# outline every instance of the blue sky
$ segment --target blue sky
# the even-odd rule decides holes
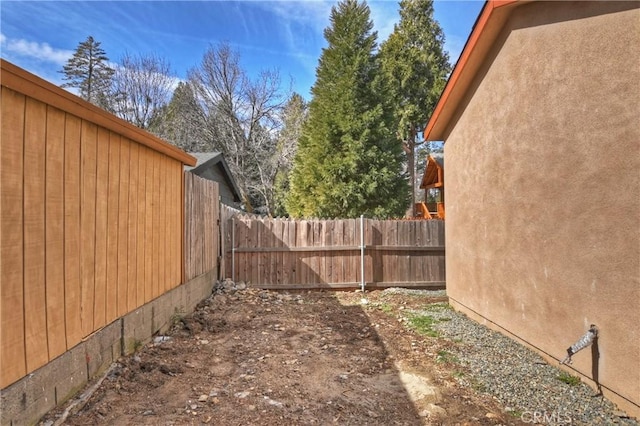
[[[309,91],[315,80],[315,69],[322,50],[326,45],[322,32],[329,24],[330,8],[338,2],[317,0],[297,1],[282,0],[274,1],[21,1],[1,0],[0,5],[0,51],[3,58],[55,84],[60,84],[62,75],[58,72],[80,42],[91,35],[101,43],[111,61],[117,61],[126,52],[133,54],[155,54],[167,59],[179,79],[185,79],[189,69],[198,64],[207,48],[220,42],[227,42],[240,54],[242,67],[253,77],[261,70],[278,69],[285,88],[292,82],[292,88],[306,98],[310,97]],[[445,48],[449,52],[452,65],[457,60],[484,2],[476,1],[434,1],[435,17],[440,23],[446,38]],[[374,0],[368,2],[379,43],[386,39],[399,19],[397,0]]]

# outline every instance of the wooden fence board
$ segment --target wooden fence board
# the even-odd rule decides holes
[[[136,187],[135,202],[137,215],[136,222],[136,271],[135,275],[136,285],[136,296],[137,306],[142,306],[146,301],[145,290],[146,286],[144,273],[145,259],[145,222],[147,214],[145,207],[146,177],[146,166],[147,156],[144,146],[138,146],[138,162],[136,171],[137,189]]]
[[[197,276],[202,267],[202,249],[203,251],[202,242],[202,233],[197,231],[202,225],[202,198],[203,200],[202,191],[202,187],[194,176],[193,181],[193,199],[192,206],[194,217],[192,223],[190,232],[191,234],[192,256],[191,262],[192,264],[192,276]]]
[[[153,202],[154,180],[153,166],[154,160],[153,154],[150,150],[145,149],[146,156],[145,191],[145,210],[147,214],[145,221],[145,238],[144,242],[145,246],[145,298],[146,302],[150,301],[154,298],[153,267],[153,231],[154,227]]]
[[[128,139],[120,137],[120,157],[119,190],[118,223],[118,264],[116,310],[118,317],[124,315],[127,311],[128,262],[128,197],[130,166],[130,143]]]
[[[326,265],[325,256],[321,253],[323,252],[319,250],[315,252],[315,262],[317,270],[316,281],[318,283],[324,282],[328,282],[326,275]],[[323,237],[322,235],[325,231],[325,220],[314,222],[314,246],[321,248],[323,247]]]
[[[105,295],[105,316],[108,323],[116,319],[118,315],[117,305],[118,263],[118,234],[120,177],[120,136],[110,131],[109,138],[109,171],[108,169],[109,180],[107,198],[107,252],[106,256],[107,266],[107,285]]]
[[[354,259],[355,251],[346,252],[345,281],[349,281],[358,282],[356,275],[357,265],[354,264]],[[357,244],[356,236],[354,235],[355,231],[355,226],[356,224],[354,219],[347,219],[345,225],[345,236],[346,238],[345,243],[348,243],[348,245],[353,245]]]
[[[187,171],[184,175],[185,201],[185,217],[184,224],[185,246],[184,250],[185,256],[185,279],[193,278],[218,267],[220,230],[219,225],[219,191],[217,183],[199,177]],[[180,242],[176,242],[176,248],[181,249]]]
[[[343,282],[345,277],[344,268],[344,254],[336,253],[336,255],[334,258],[334,282]],[[334,231],[334,243],[336,246],[340,246],[344,245],[344,221],[332,221],[334,224],[333,233]]]
[[[161,225],[161,210],[159,207],[161,191],[160,185],[161,167],[161,155],[157,153],[153,153],[153,207],[153,227],[152,238],[153,244],[152,257],[153,297],[155,298],[161,295],[164,289],[164,283],[161,282],[160,269],[160,265],[159,246],[161,242],[161,235],[158,231]]]
[[[80,172],[81,156],[81,120],[67,113],[65,124],[65,168],[64,181],[65,217],[64,221],[65,237],[65,290],[64,294],[65,302],[64,308],[67,343],[67,350],[71,348],[81,341],[83,337],[81,319],[81,270],[80,266],[81,260],[80,256],[81,244],[81,176]]]
[[[166,218],[166,189],[165,180],[160,177],[168,175],[165,156],[158,154],[158,165],[159,175],[157,183],[158,189],[158,201],[157,205],[158,211],[158,225],[155,229],[155,233],[158,237],[158,243],[156,247],[158,260],[157,267],[158,271],[159,295],[164,293],[170,289],[170,285],[167,280],[165,263],[159,259],[165,259],[166,245],[166,229],[167,225]]]
[[[179,258],[182,256],[175,248],[175,242],[177,237],[181,236],[181,226],[178,221],[181,220],[175,216],[175,211],[176,203],[180,204],[179,199],[175,195],[175,180],[180,181],[180,179],[175,179],[175,178],[167,183],[167,220],[170,227],[170,230],[167,236],[168,240],[167,245],[167,257],[172,259]],[[167,278],[172,288],[178,285],[181,281],[180,278],[176,279],[176,275],[175,271],[177,266],[175,262],[172,262],[167,265]],[[176,166],[168,159],[169,176],[180,176],[180,174],[176,174]],[[176,227],[180,225],[180,229]]]
[[[46,188],[45,192],[46,202],[45,210],[46,214],[46,255],[46,299],[48,350],[50,359],[57,357],[66,350],[64,302],[64,139],[65,115],[63,111],[49,106],[47,112],[46,151]]]
[[[178,206],[181,204],[180,199],[176,195],[176,181],[181,182],[181,178],[175,178],[168,183],[168,198],[167,202],[168,210],[168,216],[171,227],[171,231],[169,234],[168,257],[173,259],[178,258],[182,258],[182,255],[176,247],[176,242],[178,238],[181,238],[182,232],[182,225],[180,222],[181,218],[176,215],[176,202]],[[174,287],[181,283],[180,275],[176,272],[178,264],[172,262],[169,266],[169,279]],[[177,168],[171,160],[169,163],[170,172],[171,176],[180,177],[182,174],[182,169],[181,167],[179,173],[175,173]]]
[[[128,229],[127,266],[127,311],[129,312],[135,309],[139,305],[137,295],[138,288],[140,284],[137,281],[137,241],[138,236],[137,231],[137,195],[138,191],[139,145],[131,142],[129,157],[129,184],[127,189],[128,193],[128,210],[127,225]]]
[[[25,168],[29,167],[29,178],[25,179],[24,190],[24,295],[25,321],[25,341],[27,360],[27,369],[31,371],[45,364],[48,360],[48,352],[46,320],[45,259],[45,170],[46,104],[27,98],[25,116],[24,155]]]
[[[108,237],[108,203],[109,181],[109,146],[110,139],[109,132],[103,128],[98,128],[97,139],[97,163],[96,200],[95,261],[96,265],[95,274],[94,322],[92,328],[97,329],[107,324],[106,312],[107,288],[107,259]]]
[[[297,257],[297,262],[295,283],[305,283],[310,282],[308,275],[308,269],[307,260],[301,257]],[[298,228],[296,231],[296,246],[301,247],[307,247],[308,222],[306,220],[302,220],[297,223]]]
[[[193,188],[193,174],[189,173],[185,173],[185,228],[184,232],[185,250],[185,279],[187,280],[192,277],[192,253],[193,247],[191,231],[193,216],[194,215],[193,208],[194,201]]]
[[[81,170],[81,249],[80,253],[81,257],[81,322],[83,338],[93,332],[93,324],[95,284],[95,228],[96,206],[96,169],[97,163],[96,158],[97,126],[83,120],[81,131],[81,155],[82,159]]]
[[[15,308],[23,306],[24,300],[23,279],[24,275],[23,266],[24,259],[23,240],[23,194],[24,122],[25,96],[2,86],[0,102],[2,124],[1,129],[0,160],[3,167],[0,168],[0,210],[1,214],[0,233],[0,261],[2,265],[0,269],[0,277],[2,284],[2,297],[0,301],[0,326],[3,330],[0,334],[0,387],[4,387],[26,374],[26,359],[24,339],[24,310]],[[16,141],[8,144],[7,141]]]
[[[291,282],[293,273],[293,266],[291,261],[291,257],[289,253],[284,252],[282,256],[282,284],[287,284]],[[292,227],[295,224],[291,221],[282,221],[282,246],[287,248],[290,244],[290,233],[293,232]]]
[[[263,242],[262,244],[270,246],[274,245],[273,231],[272,226],[272,220],[261,220],[260,224],[260,228],[259,232],[263,235]],[[272,257],[268,253],[263,253],[264,274],[262,275],[266,276],[269,281],[273,282],[272,269]]]

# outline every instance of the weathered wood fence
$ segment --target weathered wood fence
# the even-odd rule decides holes
[[[207,180],[189,172],[184,172],[185,190],[184,244],[185,256],[184,263],[185,282],[217,267],[220,259],[220,218],[219,185],[215,182]]]
[[[414,288],[445,288],[444,222],[439,220],[421,221],[357,219],[317,220],[296,220],[259,218],[254,216],[236,215],[227,220],[227,231],[225,235],[225,251],[227,275],[237,281],[244,281],[254,287],[280,289],[321,288],[351,288],[355,287],[380,288],[395,286]]]
[[[97,330],[182,283],[183,205],[183,163],[193,163],[194,159],[178,149],[51,84],[7,62],[2,59],[0,178],[1,215],[0,384],[3,388],[69,350]]]

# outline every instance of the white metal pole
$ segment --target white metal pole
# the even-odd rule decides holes
[[[364,242],[365,244],[364,235],[364,215],[361,215],[360,227],[361,237],[361,290],[363,294],[365,290],[365,275],[364,277],[365,269],[365,247]]]

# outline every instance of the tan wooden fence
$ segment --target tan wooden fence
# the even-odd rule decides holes
[[[220,252],[220,230],[219,187],[218,183],[204,179],[190,172],[185,172],[185,226],[184,231],[185,249],[185,280],[187,281],[213,269],[218,267]]]
[[[228,230],[225,236],[226,275],[237,281],[244,281],[254,287],[281,289],[314,288],[353,288],[357,287],[376,288],[398,286],[413,288],[445,288],[444,222],[439,220],[421,221],[354,219],[318,220],[295,220],[262,218],[244,215],[236,215],[228,220]]]
[[[195,159],[174,147],[2,59],[0,177],[1,217],[0,388],[7,386],[73,347],[96,330],[182,283],[182,249],[183,163],[193,165]]]

